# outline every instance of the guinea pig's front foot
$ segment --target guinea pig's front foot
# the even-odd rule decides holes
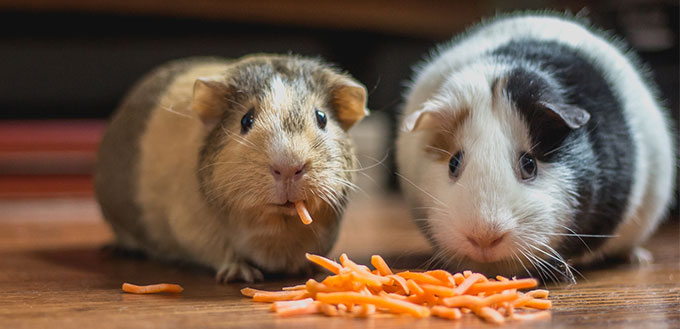
[[[639,265],[643,266],[650,265],[653,261],[653,257],[652,253],[644,248],[640,247],[636,247],[629,253],[629,259],[630,263]]]
[[[250,283],[257,281],[263,281],[264,277],[261,271],[243,261],[234,261],[230,262],[227,262],[220,266],[216,275],[216,280],[221,283],[225,283],[240,280]]]

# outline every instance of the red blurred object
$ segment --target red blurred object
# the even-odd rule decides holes
[[[28,120],[24,121],[0,121],[0,198],[46,197],[57,196],[80,196],[92,194],[91,175],[95,161],[97,146],[106,125],[104,120]]]

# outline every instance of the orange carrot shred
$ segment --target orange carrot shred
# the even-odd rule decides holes
[[[462,317],[462,315],[461,311],[457,308],[451,308],[444,306],[435,306],[431,308],[431,314],[442,318],[453,319],[458,319]]]
[[[461,295],[467,292],[472,286],[474,284],[485,279],[483,275],[478,273],[474,273],[466,277],[465,281],[464,281],[454,289],[454,294],[457,295]]]
[[[383,276],[392,275],[393,273],[392,271],[382,257],[378,255],[372,255],[371,260],[371,264],[375,267],[379,274]]]
[[[454,280],[457,286],[464,282],[465,278],[463,274],[459,273],[455,273],[453,276]]]
[[[504,281],[475,283],[469,287],[468,293],[473,294],[484,292],[497,292],[509,289],[519,289],[532,288],[538,285],[537,279],[533,279],[524,279]]]
[[[411,279],[419,283],[425,283],[437,285],[446,285],[447,282],[438,279],[428,274],[419,272],[413,272],[407,271],[396,274],[407,279]]]
[[[300,200],[295,202],[295,207],[301,220],[303,224],[307,225],[312,224],[313,220],[304,202],[305,201]]]
[[[294,285],[296,286],[283,287],[282,290],[287,291],[297,290],[301,290],[306,289],[306,285]]]
[[[142,294],[165,293],[180,293],[184,290],[181,286],[176,284],[162,283],[158,284],[148,285],[141,286],[127,283],[122,283],[122,289],[124,292],[136,294]]]
[[[525,294],[532,297],[539,298],[547,298],[549,294],[549,290],[537,289],[535,290],[529,291]]]
[[[529,301],[523,306],[539,309],[546,309],[551,308],[552,304],[550,300],[540,299],[533,299]]]
[[[369,303],[381,307],[388,309],[393,312],[398,313],[407,313],[417,317],[424,317],[429,315],[429,309],[425,307],[399,300],[393,300],[385,297],[375,296],[365,296],[355,292],[342,292],[340,293],[321,293],[317,294],[317,300],[322,302],[334,304],[344,303],[367,304]]]
[[[501,313],[494,309],[490,307],[481,307],[479,308],[472,308],[473,312],[480,316],[481,317],[485,320],[492,323],[498,324],[502,324],[505,320]]]
[[[425,293],[423,289],[413,280],[411,279],[409,279],[405,282],[407,282],[407,286],[411,292],[411,294],[418,295],[422,295]]]
[[[513,313],[510,317],[511,319],[516,320],[528,321],[533,320],[538,320],[550,318],[551,315],[549,311],[538,311],[540,312],[524,313]]]
[[[308,292],[304,290],[294,290],[292,291],[280,291],[274,292],[272,291],[256,292],[252,298],[254,300],[252,301],[261,302],[288,301],[303,298]]]
[[[308,260],[326,269],[335,274],[339,274],[342,267],[341,265],[336,262],[324,257],[307,253],[305,255]]]

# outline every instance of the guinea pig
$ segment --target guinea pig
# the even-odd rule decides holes
[[[365,87],[349,76],[318,60],[290,55],[253,55],[235,60],[216,58],[193,58],[173,61],[151,72],[133,87],[113,116],[100,144],[94,178],[96,194],[103,215],[115,233],[115,245],[126,250],[135,250],[165,260],[199,264],[215,269],[218,281],[244,280],[263,280],[263,272],[293,274],[308,270],[304,252],[326,254],[334,244],[350,190],[354,188],[353,177],[357,162],[347,131],[367,114]],[[297,216],[295,204],[302,204],[315,221],[305,226]]]
[[[504,275],[537,274],[544,280],[575,282],[573,269],[606,258],[621,258],[648,261],[651,254],[639,247],[651,234],[667,212],[675,179],[675,157],[669,121],[664,113],[647,73],[621,43],[570,17],[548,13],[522,13],[495,18],[476,26],[439,48],[417,71],[406,96],[401,127],[397,142],[397,162],[406,199],[421,230],[431,242],[435,251],[432,259],[446,266]]]

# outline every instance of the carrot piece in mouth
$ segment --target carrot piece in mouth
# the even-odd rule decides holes
[[[307,209],[305,203],[304,205],[304,201],[300,200],[295,202],[295,207],[301,220],[303,224],[307,225],[312,224],[313,220]]]

